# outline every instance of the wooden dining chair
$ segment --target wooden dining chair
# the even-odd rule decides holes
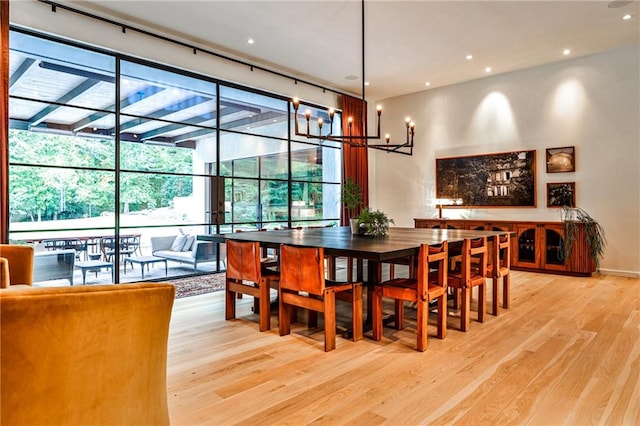
[[[292,311],[298,307],[309,310],[310,314],[315,312],[324,313],[324,351],[335,350],[336,330],[336,299],[349,301],[352,306],[352,319],[353,341],[362,340],[363,328],[362,282],[338,282],[325,279],[324,248],[304,248],[285,245],[281,245],[280,252],[280,261],[281,277],[279,289],[279,324],[281,336],[290,334]],[[315,318],[312,314],[308,318]]]
[[[277,250],[272,250],[272,253],[269,253],[269,249],[263,246],[260,250],[260,261],[263,268],[277,268],[279,265],[277,253]],[[238,233],[247,232],[241,229],[236,229],[234,232]],[[261,232],[267,232],[267,228],[262,228],[258,230]],[[253,230],[248,232],[254,232]]]
[[[381,340],[383,330],[382,305],[384,297],[391,298],[400,304],[396,303],[396,328],[403,328],[403,319],[404,301],[416,303],[417,315],[417,324],[416,328],[417,340],[417,351],[425,351],[427,347],[427,330],[430,301],[437,300],[438,311],[437,316],[437,337],[441,339],[446,338],[447,318],[447,263],[448,243],[445,241],[438,246],[421,245],[418,257],[417,274],[416,278],[394,278],[375,285],[373,294],[372,315],[374,340]]]
[[[226,244],[227,254],[226,290],[225,319],[230,320],[236,318],[236,298],[238,294],[252,295],[257,302],[259,318],[259,327],[261,332],[270,329],[270,288],[276,288],[280,277],[278,272],[262,267],[260,261],[260,247],[258,242],[243,242],[227,240]]]
[[[508,233],[494,236],[490,245],[491,253],[489,257],[491,263],[487,265],[486,274],[486,278],[492,278],[492,288],[493,292],[492,305],[492,314],[498,316],[499,292],[499,282],[502,278],[502,300],[502,307],[506,309],[509,308],[510,294],[510,249],[511,245],[510,236]]]
[[[447,280],[448,286],[454,290],[454,296],[457,301],[461,295],[460,318],[461,316],[460,329],[467,332],[470,324],[470,305],[472,293],[472,288],[478,287],[479,291],[478,302],[478,322],[484,322],[485,313],[487,256],[488,254],[486,237],[472,239],[464,239],[460,254],[461,258],[461,262],[456,262],[454,267],[449,270]]]

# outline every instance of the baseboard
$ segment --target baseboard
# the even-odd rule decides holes
[[[600,269],[600,273],[604,275],[609,275],[625,277],[632,278],[640,278],[640,272],[636,271],[626,271],[620,270],[604,269]]]

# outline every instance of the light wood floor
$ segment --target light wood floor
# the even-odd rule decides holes
[[[173,425],[286,424],[430,424],[635,425],[640,424],[640,280],[609,276],[579,278],[519,272],[512,272],[512,308],[479,323],[473,320],[468,333],[458,332],[458,317],[450,315],[447,339],[439,340],[435,337],[435,315],[430,318],[429,347],[423,354],[415,351],[414,321],[408,320],[404,331],[385,327],[383,340],[377,343],[367,336],[357,343],[337,337],[337,350],[324,354],[321,332],[308,333],[305,326],[297,323],[289,336],[279,337],[276,316],[272,316],[272,331],[258,333],[257,317],[250,312],[251,297],[240,300],[239,320],[224,321],[224,292],[220,292],[176,300],[169,339],[168,393],[171,421]]]

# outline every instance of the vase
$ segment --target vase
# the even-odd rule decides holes
[[[355,235],[359,234],[359,227],[358,218],[350,218],[350,225],[352,234]]]

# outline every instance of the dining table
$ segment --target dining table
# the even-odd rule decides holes
[[[376,237],[358,234],[352,234],[350,227],[310,227],[308,228],[275,230],[264,232],[249,232],[203,235],[199,235],[197,239],[218,242],[223,242],[228,239],[232,240],[258,242],[261,247],[277,249],[282,244],[304,247],[323,247],[325,255],[349,257],[368,260],[372,263],[388,262],[398,259],[417,255],[421,244],[438,245],[445,241],[452,245],[461,244],[464,239],[484,237],[490,238],[504,234],[508,231],[414,228],[402,227],[390,227],[386,236],[382,237]]]
[[[367,260],[367,279],[365,283],[369,293],[375,284],[381,282],[382,264],[408,260],[417,257],[422,244],[439,245],[447,240],[451,257],[460,249],[463,240],[486,237],[491,240],[510,231],[486,230],[438,229],[426,228],[390,227],[385,237],[377,237],[352,233],[351,227],[345,227],[307,227],[265,231],[248,231],[232,233],[198,235],[197,239],[223,244],[226,240],[257,242],[263,247],[278,250],[281,244],[303,247],[323,248],[328,260],[328,279],[335,279],[335,258],[342,257],[356,259],[361,269],[363,260]],[[365,330],[370,327],[371,297],[367,297],[367,316],[365,322]],[[360,270],[358,280],[363,278]]]

